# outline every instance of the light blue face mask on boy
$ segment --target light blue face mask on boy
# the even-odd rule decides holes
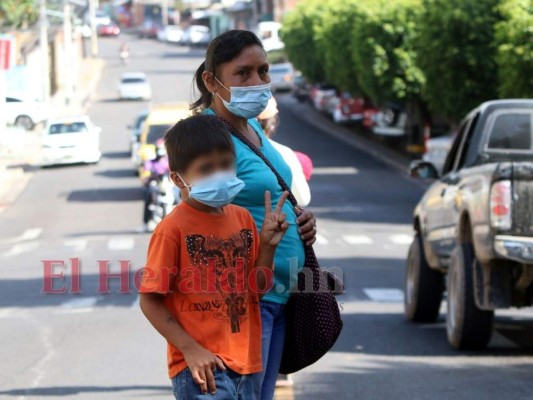
[[[200,179],[191,183],[191,185],[187,185],[178,173],[178,176],[189,190],[189,197],[205,205],[216,208],[230,204],[238,194],[245,186],[244,182],[238,178],[236,176],[234,171],[219,171],[205,178]]]
[[[264,111],[267,106],[268,102],[272,96],[271,88],[271,84],[258,85],[254,86],[230,87],[229,89],[224,85],[215,77],[215,80],[227,90],[230,92],[230,100],[229,102],[225,100],[217,93],[217,95],[222,101],[225,107],[234,115],[247,119],[255,118]]]

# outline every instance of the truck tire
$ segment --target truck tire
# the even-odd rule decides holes
[[[480,350],[485,348],[491,339],[494,319],[494,311],[488,311],[480,310],[475,304],[474,279],[474,267],[475,257],[473,248],[471,244],[457,244],[451,255],[450,266],[448,273],[447,326],[447,334],[449,342],[453,348],[467,350]]]
[[[444,276],[441,272],[431,269],[426,259],[420,235],[417,232],[409,249],[407,261],[405,284],[404,311],[406,319],[415,322],[434,322],[438,319],[440,307],[444,290]]]

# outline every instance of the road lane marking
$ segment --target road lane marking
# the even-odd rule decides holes
[[[69,248],[69,250],[74,251],[82,251],[86,249],[88,242],[86,239],[70,239],[72,240],[67,240],[64,242],[64,246]]]
[[[314,168],[313,169],[313,175],[354,175],[358,173],[358,169],[353,167],[316,167]]]
[[[316,237],[316,243],[319,245],[327,245],[329,244],[329,240],[324,236],[320,234],[317,234]]]
[[[2,256],[9,257],[16,256],[25,253],[31,252],[36,250],[39,246],[39,242],[26,242],[28,243],[23,243],[15,244],[8,252],[4,252]]]
[[[97,303],[98,299],[97,297],[93,296],[91,297],[85,297],[73,298],[61,303],[61,307],[66,309],[91,308]]]
[[[305,208],[312,212],[316,214],[319,213],[348,213],[353,212],[358,213],[363,212],[363,208],[362,207],[354,206],[336,206],[332,207],[311,207]]]
[[[413,239],[411,235],[405,234],[394,234],[396,235],[391,235],[389,238],[392,243],[399,245],[410,245]]]
[[[394,303],[403,302],[404,298],[404,294],[402,290],[398,289],[380,288],[364,288],[363,291],[369,299],[375,302],[381,302]]]
[[[370,237],[363,235],[343,235],[342,238],[345,241],[350,244],[355,245],[372,244],[374,241]]]
[[[134,248],[134,243],[135,241],[133,237],[112,237],[108,242],[107,246],[109,250],[130,250]]]
[[[137,295],[134,301],[132,302],[131,307],[131,308],[135,309],[138,309],[140,306],[140,295]]]
[[[18,243],[37,239],[41,234],[42,234],[43,230],[42,228],[33,228],[25,230],[20,236],[19,234],[19,236],[3,240],[2,239],[2,243]]]

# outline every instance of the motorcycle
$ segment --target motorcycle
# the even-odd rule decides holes
[[[176,204],[176,199],[174,193],[174,186],[167,172],[164,174],[152,174],[147,184],[149,200],[148,209],[151,216],[150,223],[157,225],[164,217],[170,213]]]

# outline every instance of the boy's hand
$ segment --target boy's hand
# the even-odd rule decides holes
[[[182,349],[183,354],[194,381],[200,386],[202,393],[207,394],[208,392],[212,394],[216,393],[216,386],[213,371],[217,368],[221,370],[227,370],[221,359],[211,352],[207,350],[195,342],[192,346]]]
[[[273,247],[277,246],[283,237],[289,226],[289,224],[286,220],[286,214],[282,212],[283,206],[289,194],[287,191],[283,193],[274,211],[272,211],[272,205],[270,191],[265,191],[265,212],[264,221],[260,233],[261,244]]]

